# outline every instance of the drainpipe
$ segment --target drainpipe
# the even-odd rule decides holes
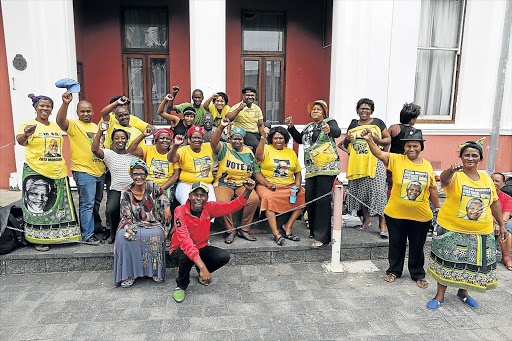
[[[498,149],[499,131],[505,83],[506,74],[509,52],[509,44],[511,35],[512,23],[512,1],[506,1],[506,6],[503,30],[501,48],[496,85],[494,107],[491,132],[490,137],[490,143],[488,149],[487,163],[486,170],[489,174],[493,173],[495,171],[496,157]]]

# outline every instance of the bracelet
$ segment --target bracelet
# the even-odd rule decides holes
[[[260,139],[265,141],[268,139],[265,137],[261,136]]]

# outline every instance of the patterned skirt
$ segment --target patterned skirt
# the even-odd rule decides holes
[[[491,289],[496,289],[498,285],[496,262],[496,245],[493,233],[485,235],[459,233],[448,230],[438,224],[436,224],[432,241],[430,261],[428,272],[436,281],[442,285],[483,293]]]
[[[358,200],[352,196],[356,197],[366,205],[370,207],[368,210],[370,216],[381,215],[379,216],[384,216],[384,209],[387,204],[387,193],[386,170],[382,161],[378,158],[377,162],[375,178],[367,177],[351,180],[349,182],[348,190],[350,194],[347,195],[347,203],[349,212],[360,210],[363,206]]]
[[[165,249],[165,234],[163,229],[159,223],[152,223],[154,228],[145,228],[140,225],[128,225],[124,228],[134,228],[137,232],[135,237],[136,241],[129,241],[125,239],[123,235],[126,230],[123,229],[117,230],[115,246],[114,279],[114,285],[118,286],[120,282],[129,278],[148,277],[156,278],[159,280],[165,280],[166,276]]]

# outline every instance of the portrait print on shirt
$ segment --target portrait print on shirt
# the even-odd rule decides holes
[[[57,193],[55,181],[41,175],[33,175],[25,178],[23,187],[24,191],[24,203],[27,210],[34,214],[43,214],[52,208],[55,204],[57,197]]]
[[[290,160],[288,160],[274,159],[274,171],[273,176],[276,177],[282,177],[284,178],[289,177]]]
[[[154,178],[159,178],[159,179],[168,177],[169,169],[169,162],[164,160],[162,160],[152,159],[150,163],[149,172],[151,175],[152,173]]]
[[[400,195],[401,199],[410,201],[421,202],[423,201],[428,183],[429,179],[427,172],[413,171],[405,169],[403,174],[401,187],[400,191]]]
[[[62,152],[61,139],[59,138],[54,137],[50,136],[46,136],[44,137],[45,141],[44,157],[51,158],[59,158],[58,162],[62,156]],[[46,161],[53,161],[50,159]]]
[[[460,203],[458,212],[457,217],[463,219],[475,221],[487,221],[487,216],[486,209],[490,206],[492,193],[490,188],[474,188],[469,186],[463,185]]]
[[[193,160],[194,164],[195,174],[195,178],[208,178],[212,176],[213,160],[208,156],[204,156],[204,157],[197,159]]]

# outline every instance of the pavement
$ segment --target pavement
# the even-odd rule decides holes
[[[172,298],[172,291],[175,286],[176,270],[169,269],[165,283],[155,283],[150,279],[137,279],[131,288],[114,288],[112,271],[92,271],[0,276],[0,340],[224,340],[479,340],[512,340],[510,309],[512,305],[512,272],[499,265],[499,288],[484,294],[471,294],[481,306],[475,310],[457,300],[455,289],[449,288],[443,305],[436,311],[427,310],[426,304],[435,294],[435,282],[427,275],[430,285],[427,289],[418,288],[406,273],[394,283],[386,283],[383,278],[387,262],[383,260],[343,263],[348,270],[342,273],[328,273],[321,263],[227,266],[214,273],[212,286],[201,286],[193,277],[184,302],[178,305]]]

